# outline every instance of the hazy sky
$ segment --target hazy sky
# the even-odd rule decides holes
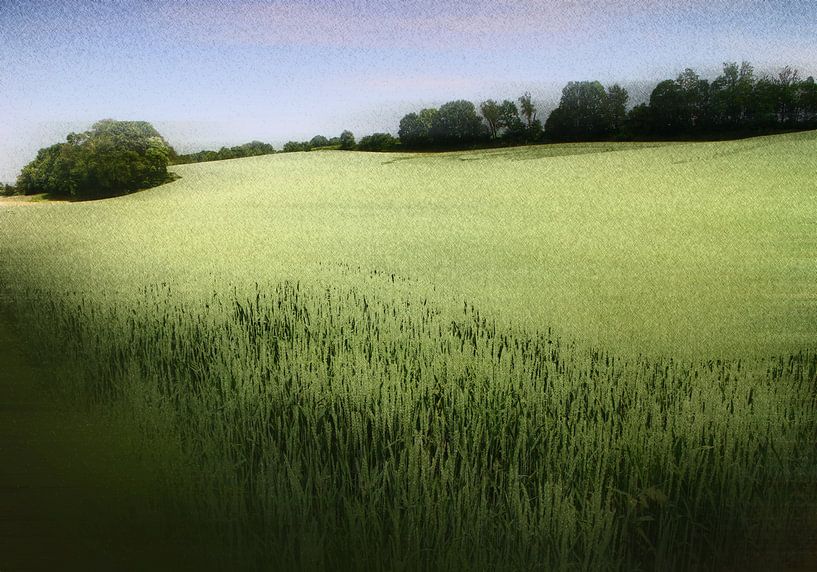
[[[789,63],[806,75],[817,73],[817,3],[813,0],[564,0],[485,0],[446,2],[435,0],[373,1],[178,1],[0,0],[0,180],[13,180],[22,165],[32,159],[38,147],[63,140],[69,130],[81,131],[100,118],[149,120],[181,151],[261,139],[278,145],[289,139],[306,139],[317,133],[333,136],[348,127],[358,136],[375,131],[396,131],[399,118],[408,111],[449,100],[515,97],[528,89],[543,106],[554,104],[564,82],[596,78],[607,84],[616,81],[631,85],[675,76],[688,65],[708,77],[716,73],[723,61],[750,60],[760,72]]]

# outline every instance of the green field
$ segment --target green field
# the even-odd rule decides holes
[[[530,325],[548,324],[568,335],[614,347],[688,355],[767,353],[810,345],[816,332],[817,234],[817,134],[807,133],[730,142],[662,145],[586,144],[430,155],[344,153],[290,154],[176,167],[181,179],[158,189],[108,201],[0,211],[0,246],[5,261],[82,289],[89,277],[120,287],[154,281],[209,283],[211,274],[233,276],[245,281],[309,277],[320,266],[340,264],[397,274],[477,304],[501,316]]]
[[[817,132],[727,142],[652,144],[598,143],[435,154],[295,153],[175,167],[178,181],[133,195],[90,203],[0,204],[0,282],[25,339],[55,370],[53,389],[62,399],[121,411],[146,450],[159,439],[179,454],[156,464],[168,484],[161,503],[212,524],[224,560],[250,569],[274,561],[287,568],[478,569],[696,569],[733,556],[784,530],[798,517],[790,501],[813,502],[802,486],[817,477],[817,191]]]

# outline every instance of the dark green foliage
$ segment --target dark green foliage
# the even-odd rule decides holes
[[[175,165],[181,165],[189,163],[203,163],[209,161],[220,161],[226,159],[238,159],[242,157],[256,157],[260,155],[269,155],[275,152],[275,148],[268,143],[263,143],[260,141],[253,141],[234,147],[223,147],[217,151],[200,151],[183,155],[179,155],[171,162]]]
[[[518,137],[523,134],[525,127],[519,115],[519,110],[514,102],[506,99],[499,105],[499,126],[503,131],[502,136],[505,138],[513,139]]]
[[[629,100],[629,93],[617,83],[607,88],[606,116],[605,120],[611,133],[616,133],[622,128],[627,116],[627,104]]]
[[[322,135],[315,135],[309,142],[309,147],[312,148],[325,147],[330,145],[330,142],[328,138]]]
[[[631,138],[635,136],[646,134],[651,132],[653,121],[652,110],[648,104],[642,103],[632,108],[627,115],[621,130],[624,135]]]
[[[630,112],[625,131],[630,135],[651,134],[655,136],[691,135],[722,132],[766,132],[784,129],[805,129],[817,127],[816,93],[813,78],[800,80],[798,71],[786,65],[776,76],[755,77],[754,69],[747,61],[741,64],[726,62],[721,73],[713,82],[702,79],[691,69],[687,69],[674,80],[661,81],[652,92],[648,109],[635,108]]]
[[[66,141],[40,150],[35,160],[24,167],[18,179],[17,188],[24,194],[48,193],[57,196],[97,198],[122,194],[162,184],[168,180],[167,166],[173,153],[172,149],[161,136],[148,122],[104,120],[94,124],[88,132],[69,134]]]
[[[472,144],[488,136],[488,132],[476,111],[474,104],[465,100],[455,100],[442,105],[434,116],[429,133],[433,144],[443,146],[462,146]]]
[[[526,128],[519,116],[519,111],[515,103],[509,100],[504,100],[502,104],[490,99],[480,104],[480,111],[487,124],[489,135],[491,139],[496,139],[501,138],[505,140],[514,141],[519,140],[524,138],[526,134]]]
[[[311,149],[309,142],[303,142],[289,141],[283,145],[283,152],[291,152],[310,151]]]
[[[480,117],[472,103],[462,100],[452,101],[437,109],[427,109],[407,114],[401,119],[398,134],[403,147],[409,149],[434,149],[459,148],[477,145],[516,144],[535,142],[544,139],[558,141],[579,141],[608,140],[621,137],[632,139],[687,136],[707,137],[720,131],[727,132],[766,131],[817,128],[817,85],[812,77],[801,80],[797,71],[787,66],[774,77],[755,78],[754,70],[748,62],[724,64],[723,73],[713,81],[701,78],[693,69],[687,68],[674,79],[662,80],[653,90],[648,104],[640,104],[628,111],[629,93],[617,83],[605,89],[598,81],[569,82],[563,90],[559,106],[551,112],[543,129],[530,93],[525,93],[516,101],[487,99],[479,105]]]
[[[593,140],[607,137],[614,133],[623,121],[624,111],[628,97],[627,91],[617,85],[611,87],[607,92],[599,81],[569,82],[563,90],[559,106],[552,112],[545,125],[545,131],[549,138],[560,140]]]
[[[345,130],[337,137],[328,138],[322,135],[317,135],[309,141],[297,142],[299,141],[289,141],[283,147],[283,152],[303,152],[315,150],[352,150],[356,148],[355,137],[351,131]]]
[[[651,112],[652,127],[655,132],[661,134],[673,134],[682,130],[684,126],[684,98],[679,86],[672,80],[666,80],[659,83],[651,94],[649,107]]]
[[[437,109],[426,109],[418,113],[410,113],[406,115],[401,119],[399,127],[398,134],[401,144],[407,148],[420,148],[429,146],[431,142],[430,132],[433,119],[437,112]]]
[[[338,143],[341,150],[351,150],[355,148],[356,144],[355,136],[352,132],[348,130],[344,130],[338,139]]]
[[[500,116],[500,108],[496,101],[490,99],[480,103],[480,111],[487,124],[490,136],[492,139],[496,139],[498,135]]]
[[[18,194],[18,190],[15,186],[7,184],[0,184],[0,196],[12,196]]]
[[[399,144],[399,140],[387,133],[375,133],[361,138],[357,145],[357,149],[363,151],[386,151],[395,149]]]
[[[265,155],[275,153],[274,147],[270,144],[257,141],[252,142],[232,147],[223,147],[217,151],[205,150],[194,153],[182,155],[178,155],[172,162],[174,164],[185,164],[248,157]]]
[[[814,78],[810,76],[800,84],[800,91],[798,96],[801,107],[801,120],[805,122],[809,122],[813,124],[817,121],[817,85]]]
[[[525,92],[518,100],[520,105],[520,110],[522,115],[526,121],[526,126],[529,131],[532,129],[536,120],[537,111],[535,105],[532,100],[531,94],[529,92]]]

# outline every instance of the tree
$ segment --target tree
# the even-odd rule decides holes
[[[329,139],[322,135],[315,135],[309,142],[309,147],[312,148],[325,147],[330,145]]]
[[[309,142],[288,141],[283,147],[283,152],[295,152],[310,151],[311,147]]]
[[[0,196],[12,196],[17,194],[17,189],[15,186],[7,184],[0,184]]]
[[[779,123],[792,123],[797,120],[798,110],[798,105],[797,96],[799,80],[799,71],[786,65],[779,73],[774,83],[776,88],[777,101],[776,110]]]
[[[754,69],[748,62],[744,61],[740,66],[735,62],[724,62],[723,71],[711,84],[711,105],[713,122],[718,126],[729,128],[736,128],[746,123],[756,111],[753,107],[753,94],[755,86]]]
[[[502,134],[503,138],[512,140],[521,139],[524,135],[525,127],[519,116],[519,111],[515,102],[505,99],[499,106],[500,111],[499,122],[499,126],[504,130]]]
[[[653,127],[653,118],[651,108],[646,104],[642,103],[633,107],[628,114],[622,130],[625,136],[630,137],[646,134],[652,131]]]
[[[799,101],[804,122],[811,124],[817,122],[817,84],[812,76],[800,83],[799,97]]]
[[[104,197],[127,193],[161,184],[169,179],[167,168],[173,150],[155,129],[147,122],[117,121],[108,119],[96,122],[88,132],[68,134],[65,142],[40,150],[35,160],[24,167],[18,180],[18,187],[24,194],[49,193],[57,195],[81,197]]]
[[[666,80],[659,83],[652,92],[650,98],[650,108],[654,131],[659,134],[672,134],[680,132],[684,125],[684,111],[685,105],[684,96],[677,82],[672,80]]]
[[[599,81],[583,81],[581,82],[569,82],[563,90],[559,106],[550,114],[545,126],[545,132],[555,139],[567,139],[580,140],[600,138],[609,134],[607,93]]]
[[[344,130],[339,137],[339,141],[340,149],[345,150],[350,150],[354,149],[356,145],[356,141],[352,131]]]
[[[430,124],[424,120],[416,113],[409,113],[402,118],[399,125],[398,136],[402,145],[408,148],[417,148],[430,145]]]
[[[430,131],[431,139],[435,145],[448,145],[459,146],[476,142],[487,133],[473,103],[465,100],[455,100],[442,105],[434,116]]]
[[[426,108],[417,113],[409,113],[401,120],[398,135],[402,144],[409,148],[419,148],[426,147],[432,144],[431,133],[433,123],[438,113],[438,109],[434,108]]]
[[[710,108],[709,101],[710,89],[708,80],[702,80],[694,70],[687,68],[676,79],[682,101],[680,113],[680,128],[684,131],[688,131],[703,127],[707,127],[709,123],[709,112]]]
[[[498,130],[500,126],[501,114],[501,110],[499,104],[492,99],[488,99],[480,104],[480,111],[487,124],[490,133],[490,137],[494,140],[497,136]]]
[[[525,92],[518,100],[520,105],[520,110],[522,115],[526,121],[526,126],[529,131],[533,128],[533,123],[536,119],[537,110],[532,101],[531,95],[529,92]]]
[[[626,109],[629,97],[628,91],[617,84],[615,84],[607,88],[606,117],[607,128],[610,133],[616,133],[620,131],[624,123],[627,116]]]
[[[395,148],[400,142],[390,134],[386,133],[375,133],[370,135],[362,137],[358,143],[357,148],[362,151],[386,151]]]

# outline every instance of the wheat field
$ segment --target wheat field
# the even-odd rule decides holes
[[[813,495],[817,466],[816,256],[817,133],[713,143],[559,145],[430,155],[325,152],[280,155],[176,167],[179,180],[156,189],[110,200],[0,207],[0,281],[21,338],[49,370],[47,393],[70,407],[117,411],[131,429],[133,447],[149,449],[162,442],[171,451],[149,468],[158,478],[154,501],[160,510],[185,514],[212,538],[213,562],[224,569],[407,569],[681,570],[724,567],[770,538],[785,535]]]

